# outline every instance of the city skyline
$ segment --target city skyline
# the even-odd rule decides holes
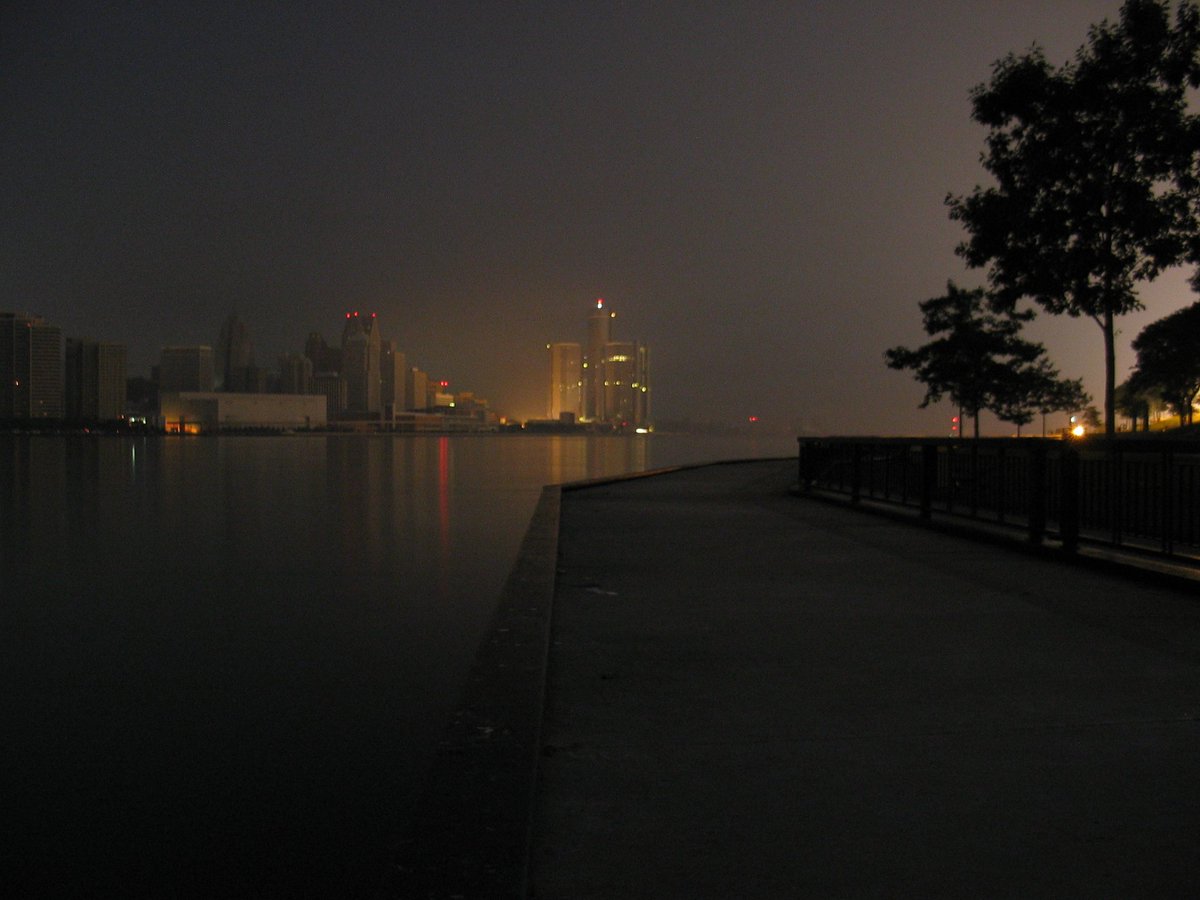
[[[647,428],[652,425],[649,348],[643,341],[615,341],[611,326],[618,315],[603,298],[597,298],[589,311],[586,330],[587,344],[560,341],[547,344],[549,357],[547,418],[566,424],[581,422],[610,424],[621,427]]]
[[[113,424],[121,420],[174,432],[263,427],[269,429],[322,428],[329,424],[359,430],[438,431],[491,430],[512,419],[490,409],[486,396],[408,365],[408,355],[392,340],[384,339],[377,313],[345,312],[340,346],[330,347],[320,332],[310,331],[301,351],[281,354],[275,367],[257,366],[250,327],[233,312],[220,325],[216,342],[162,345],[148,376],[128,376],[126,343],[74,336],[59,325],[33,313],[0,311],[0,422],[39,420],[67,426]],[[320,409],[308,402],[320,398]]]
[[[637,319],[640,337],[655,348],[656,417],[739,423],[756,414],[764,423],[809,432],[942,433],[948,409],[919,410],[920,386],[883,366],[883,349],[920,340],[918,302],[939,293],[948,279],[979,283],[953,252],[963,233],[946,215],[943,199],[982,182],[983,129],[970,121],[969,92],[1002,56],[1039,44],[1054,64],[1069,59],[1094,23],[1117,16],[1120,0],[964,4],[949,0],[907,4],[657,4],[645,7],[428,3],[340,8],[165,4],[136,10],[78,3],[13,10],[0,34],[0,108],[7,125],[0,156],[7,172],[0,224],[0,308],[36,312],[71,333],[127,342],[129,374],[147,374],[163,344],[212,343],[215,325],[235,309],[251,325],[260,365],[273,366],[336,310],[373,309],[392,324],[397,345],[521,419],[544,415],[544,345],[573,330],[581,300],[603,296]],[[1098,395],[1103,364],[1100,332],[1090,321],[1042,316],[1029,329],[1061,371]],[[1147,309],[1119,322],[1118,370],[1125,375],[1134,360],[1128,344],[1146,324],[1193,302],[1185,270],[1172,270],[1142,293]]]

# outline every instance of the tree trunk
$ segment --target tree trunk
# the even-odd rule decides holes
[[[1115,433],[1115,330],[1113,313],[1111,308],[1105,310],[1102,328],[1104,334],[1105,352],[1105,387],[1104,400],[1105,432],[1107,437],[1111,439]]]

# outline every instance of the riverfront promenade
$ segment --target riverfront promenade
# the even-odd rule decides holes
[[[494,634],[434,775],[422,838],[404,849],[387,893],[415,896],[523,896],[539,898],[1058,897],[1192,896],[1200,876],[1200,593],[1194,585],[1111,574],[791,494],[794,460],[711,466],[565,491],[543,500]],[[550,610],[548,666],[539,671],[536,633]]]

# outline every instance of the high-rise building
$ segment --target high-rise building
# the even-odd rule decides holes
[[[159,375],[159,388],[160,398],[163,393],[184,392],[210,392],[214,390],[214,356],[213,349],[205,344],[196,346],[175,346],[162,348],[160,356]]]
[[[587,340],[578,378],[580,415],[583,421],[610,424],[625,427],[645,427],[650,425],[650,392],[649,347],[639,342],[613,340],[612,323],[616,316],[603,299],[597,299],[588,319]],[[571,389],[572,347],[577,359],[579,345],[566,343],[547,344],[551,357],[549,414],[551,418],[560,418],[575,399]]]
[[[381,406],[386,417],[406,409],[405,390],[408,370],[405,353],[397,349],[396,341],[381,341]]]
[[[406,375],[405,398],[405,406],[407,410],[416,411],[421,411],[429,409],[430,401],[428,397],[429,383],[429,378],[427,373],[416,367],[412,367]]]
[[[627,426],[635,423],[634,385],[636,381],[637,345],[633,342],[609,342],[605,347],[602,367],[604,391],[604,420]]]
[[[29,419],[36,418],[59,419],[64,418],[64,349],[61,329],[44,321],[41,317],[0,311],[0,419]]]
[[[254,366],[253,346],[246,325],[233,313],[222,325],[215,351],[214,375],[217,389],[229,392],[257,392],[258,373],[247,371]]]
[[[68,339],[66,343],[66,417],[73,420],[86,421],[115,421],[124,417],[127,391],[127,351],[125,345],[108,342],[100,342],[84,339]]]
[[[313,375],[312,381],[313,385],[312,393],[326,397],[326,405],[328,418],[336,418],[344,413],[346,405],[346,384],[336,372],[321,372]]]
[[[647,427],[652,423],[650,356],[649,348],[646,344],[638,343],[636,349],[635,381],[633,387],[635,396],[634,403],[634,422],[637,427]]]
[[[313,384],[314,373],[312,360],[307,356],[296,353],[290,353],[280,358],[280,392],[287,394],[301,394],[306,395],[314,393]]]
[[[311,360],[314,373],[336,373],[341,371],[341,351],[337,348],[329,347],[320,333],[311,331],[305,345],[305,355]]]
[[[604,387],[603,362],[605,347],[611,340],[611,322],[617,314],[606,308],[603,298],[598,298],[588,320],[588,333],[586,353],[583,362],[583,416],[584,420],[603,421],[608,419],[604,404]]]
[[[347,314],[342,340],[341,377],[346,389],[346,401],[345,414],[352,417],[377,416],[381,411],[382,376],[381,371],[381,337],[376,313],[366,317],[355,312]]]
[[[582,349],[579,343],[561,342],[547,345],[549,353],[550,370],[548,414],[549,419],[569,419],[574,422],[582,417],[582,392],[583,386]]]

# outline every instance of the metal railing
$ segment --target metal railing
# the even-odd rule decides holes
[[[925,520],[937,513],[966,518],[1025,533],[1032,543],[1057,539],[1065,550],[1074,552],[1082,541],[1146,552],[1200,564],[1200,441],[1163,438],[1066,440],[1031,438],[998,439],[868,438],[799,438],[799,483],[803,491],[822,490],[846,495],[854,502],[866,500],[915,508]]]

